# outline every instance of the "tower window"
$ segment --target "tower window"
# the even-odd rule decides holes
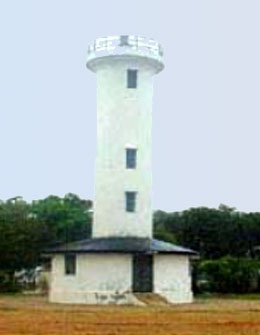
[[[75,275],[76,273],[76,255],[72,254],[65,254],[65,259],[64,257],[65,263],[65,274],[68,275]]]
[[[126,151],[126,168],[129,169],[134,169],[136,168],[136,164],[137,150],[133,148],[127,148]]]
[[[137,70],[129,69],[127,71],[127,88],[137,88]]]
[[[126,211],[129,212],[135,212],[136,208],[136,196],[137,192],[131,192],[127,191],[129,192],[125,192],[126,207]]]

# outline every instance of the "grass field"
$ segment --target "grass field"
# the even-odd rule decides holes
[[[49,304],[45,297],[27,296],[1,296],[0,298],[0,335],[80,335],[154,335],[166,335],[170,334],[183,335],[196,335],[200,334],[207,335],[253,335],[260,334],[260,300],[255,299],[251,300],[228,298],[223,299],[217,298],[196,300],[192,305],[151,305],[143,307],[123,306],[93,306]]]

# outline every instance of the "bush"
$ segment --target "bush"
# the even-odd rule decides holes
[[[258,286],[260,265],[259,261],[245,259],[241,259],[229,257],[225,257],[218,260],[214,260],[202,261],[198,266],[197,270],[198,286],[200,289],[200,291],[204,291],[203,286],[207,288],[206,290],[211,292],[226,293],[246,293],[253,292],[258,290]],[[200,280],[204,284],[200,287]]]
[[[12,276],[8,273],[3,271],[0,271],[0,292],[3,293],[15,293],[21,291],[21,286],[13,280]]]

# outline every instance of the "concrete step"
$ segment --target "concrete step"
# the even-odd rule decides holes
[[[135,297],[140,301],[146,305],[159,306],[164,306],[168,305],[169,306],[170,304],[166,299],[158,294],[154,293],[134,293]]]

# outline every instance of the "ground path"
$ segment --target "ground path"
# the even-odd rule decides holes
[[[125,306],[94,306],[72,305],[49,304],[45,297],[25,296],[0,296],[0,335],[97,335],[180,335],[260,335],[260,300],[207,299],[197,301],[190,305],[169,305],[137,307]]]

